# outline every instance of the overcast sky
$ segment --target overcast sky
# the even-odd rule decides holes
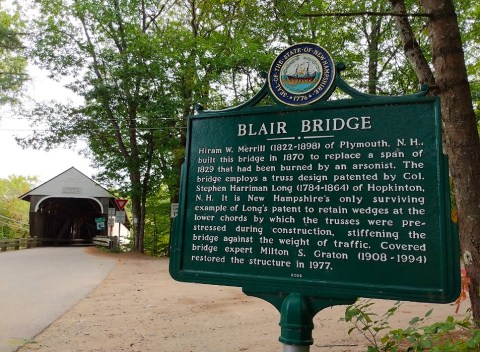
[[[77,151],[61,149],[55,149],[48,152],[40,151],[29,149],[24,150],[18,146],[14,138],[16,136],[25,136],[32,133],[28,121],[22,120],[11,111],[5,108],[0,110],[0,178],[6,178],[11,175],[32,176],[38,176],[41,182],[47,181],[73,166],[83,173],[90,177],[95,174],[95,170],[90,167],[88,159],[78,155]],[[32,80],[27,85],[27,95],[36,101],[72,99],[75,99],[71,92],[63,88],[62,84],[56,82],[48,78],[46,73],[35,67],[30,67],[29,72]]]

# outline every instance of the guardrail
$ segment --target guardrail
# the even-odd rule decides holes
[[[105,247],[107,247],[111,248],[113,242],[112,237],[106,236],[94,236],[92,240],[93,244]]]
[[[22,238],[0,238],[0,252],[4,252],[10,250],[15,250],[39,247],[42,246],[75,245],[88,245],[92,243],[100,246],[112,248],[117,242],[117,237],[101,236],[95,236],[92,241],[88,241],[84,239],[68,239],[46,238],[38,238],[34,237]]]
[[[32,248],[36,247],[41,246],[42,242],[41,239],[32,237],[27,237],[29,238],[0,238],[0,252],[4,252],[10,249],[11,250],[17,250],[25,248]]]

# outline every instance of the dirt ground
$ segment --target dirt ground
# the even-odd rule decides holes
[[[278,340],[280,315],[272,305],[260,299],[244,295],[240,288],[184,283],[180,283],[171,279],[168,272],[168,259],[129,254],[105,254],[94,248],[89,248],[92,254],[112,256],[117,262],[115,267],[104,282],[79,303],[18,351],[67,352],[119,351],[140,352],[235,352],[239,351],[262,352],[279,352],[284,349]],[[315,327],[313,332],[314,344],[310,347],[310,352],[366,352],[367,341],[357,333],[348,334],[351,325],[340,320],[345,310],[344,305],[320,311],[314,319]],[[455,306],[451,304],[440,305],[405,302],[390,321],[392,328],[406,327],[411,318],[424,315],[431,307],[435,308],[428,322],[443,321],[449,314],[459,319],[463,317],[468,306],[463,302],[459,315],[455,315]],[[382,314],[393,305],[393,301],[375,300],[375,310]]]

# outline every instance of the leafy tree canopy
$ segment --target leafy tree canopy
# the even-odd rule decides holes
[[[27,78],[25,73],[27,62],[23,52],[23,45],[20,37],[24,34],[25,23],[21,18],[18,9],[15,11],[8,11],[4,6],[3,1],[0,1],[0,106],[8,102],[12,103],[16,101],[23,85]]]
[[[38,183],[37,177],[28,177],[12,175],[5,179],[0,179],[0,237],[7,237],[11,238],[20,237],[24,237],[28,235],[29,208],[29,203],[17,198],[31,189]]]
[[[217,109],[243,102],[254,94],[263,83],[261,72],[267,72],[276,53],[291,44],[306,41],[319,43],[332,53],[337,62],[347,63],[346,80],[363,91],[382,94],[403,94],[418,91],[418,81],[405,55],[391,16],[306,16],[310,14],[357,12],[373,12],[388,13],[391,9],[390,0],[355,2],[340,0],[334,2],[294,0],[259,1],[255,0],[128,0],[99,1],[95,0],[35,0],[35,10],[38,15],[31,26],[33,44],[30,54],[37,64],[48,70],[53,78],[64,76],[74,77],[68,87],[84,99],[78,107],[64,101],[37,105],[33,110],[24,112],[36,124],[49,127],[46,131],[39,131],[22,141],[24,146],[47,149],[63,144],[74,144],[78,138],[86,139],[88,146],[86,151],[100,171],[98,178],[104,184],[118,189],[131,199],[135,235],[140,249],[145,224],[146,206],[149,195],[157,193],[162,184],[167,184],[170,197],[175,195],[185,139],[185,117],[193,113],[193,106],[200,102],[206,109]],[[468,47],[473,49],[478,42],[478,26],[473,19],[478,17],[478,5],[468,7],[467,0],[458,3],[463,35]],[[414,17],[409,20],[417,35],[418,43],[427,57],[431,56],[425,31],[426,17]],[[476,78],[478,61],[474,49],[468,63],[470,76]],[[408,12],[421,12],[417,2],[407,1]]]

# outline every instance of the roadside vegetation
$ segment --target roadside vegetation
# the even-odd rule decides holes
[[[0,238],[23,238],[29,236],[29,203],[18,199],[19,196],[27,192],[36,184],[37,180],[35,177],[11,176],[6,179],[0,179]]]

